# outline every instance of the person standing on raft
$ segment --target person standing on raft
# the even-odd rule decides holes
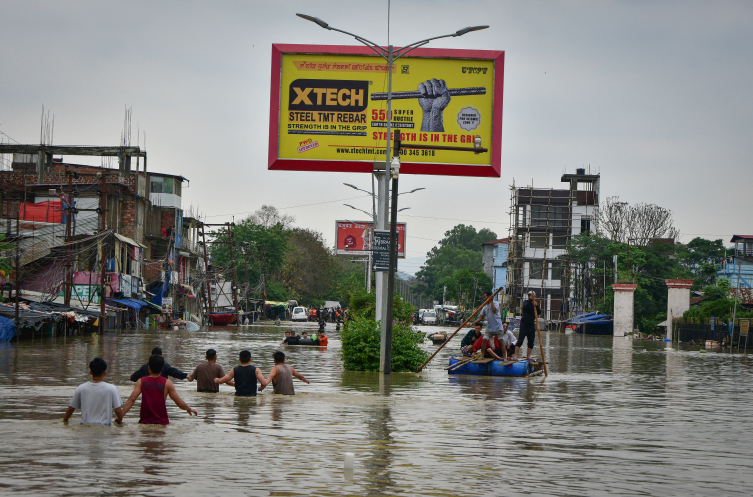
[[[526,359],[530,361],[536,334],[535,322],[536,316],[541,314],[541,310],[536,301],[536,295],[534,291],[528,291],[528,299],[524,302],[522,310],[522,315],[520,323],[520,331],[515,348],[515,352],[512,359],[517,360],[518,353],[525,339],[527,339],[527,355]]]

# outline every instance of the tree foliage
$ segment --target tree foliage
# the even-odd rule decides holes
[[[344,369],[356,371],[378,371],[381,339],[381,323],[375,320],[375,293],[367,293],[361,289],[350,295],[351,317],[346,323],[340,335],[342,344],[341,352]],[[423,336],[412,329],[410,325],[414,308],[396,295],[393,302],[393,315],[391,368],[393,372],[414,372],[428,357],[428,353],[421,348]]]
[[[458,280],[471,273],[460,273],[461,270],[468,270],[477,273],[482,272],[482,243],[497,239],[497,234],[485,228],[477,232],[474,227],[460,224],[445,233],[443,239],[427,253],[427,259],[425,263],[417,273],[417,277],[424,286],[425,295],[433,299],[441,299],[444,286],[447,282],[456,282],[458,287],[462,286]],[[491,287],[491,283],[488,277],[484,283]]]
[[[363,266],[346,259],[338,259],[327,246],[321,233],[311,230],[292,227],[293,216],[282,216],[274,207],[265,205],[248,218],[233,226],[233,253],[241,296],[248,287],[250,297],[281,301],[295,298],[301,305],[314,306],[322,305],[327,300],[337,300],[346,306],[349,293],[364,285]],[[219,228],[211,249],[212,263],[223,271],[226,279],[233,278],[227,227]]]
[[[628,245],[611,239],[586,233],[571,238],[567,246],[567,254],[574,267],[589,268],[591,280],[588,284],[592,296],[601,296],[590,301],[594,304],[586,309],[612,314],[614,301],[611,283],[630,283],[635,282],[638,286],[634,294],[636,326],[644,332],[654,332],[658,323],[666,319],[667,297],[666,279],[693,279],[697,289],[716,280],[716,269],[714,265],[724,254],[724,248],[721,240],[712,241],[696,238],[687,244],[655,242],[644,246],[630,246],[628,259]],[[617,275],[615,276],[613,256],[617,256]],[[714,295],[720,291],[706,287]],[[604,280],[608,286],[603,287]]]
[[[620,202],[618,197],[606,197],[599,207],[599,230],[608,238],[614,241],[625,243],[629,241],[634,245],[647,245],[652,239],[663,238],[677,239],[680,231],[674,227],[672,211],[654,204],[642,203],[631,205],[626,202]]]

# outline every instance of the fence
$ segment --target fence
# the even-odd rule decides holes
[[[716,320],[712,326],[711,319],[674,318],[673,325],[674,334],[677,340],[683,342],[700,342],[705,343],[706,340],[713,340],[722,343],[728,343],[732,334],[732,342],[735,343],[739,340],[740,324],[741,319],[736,319],[733,331],[730,333],[730,323],[722,323]]]

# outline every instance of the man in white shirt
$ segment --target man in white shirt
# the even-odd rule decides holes
[[[485,340],[493,340],[494,335],[501,341],[503,338],[501,312],[501,308],[500,303],[492,301],[483,308],[479,315],[479,318],[474,322],[474,326],[479,323],[485,316],[487,320],[487,329],[485,333]],[[492,291],[484,291],[484,298],[487,299],[492,295]]]
[[[112,413],[114,409],[118,423],[122,423],[123,415],[121,407],[121,400],[115,386],[103,381],[106,374],[107,366],[106,362],[100,358],[95,358],[89,363],[89,367],[92,380],[78,386],[62,421],[66,424],[76,408],[81,410],[81,424],[110,426],[112,421]]]
[[[514,354],[515,347],[517,340],[515,336],[512,332],[508,330],[508,323],[504,322],[502,331],[504,332],[502,339],[500,340],[502,348],[503,356],[503,360],[506,361],[508,360],[508,356]]]

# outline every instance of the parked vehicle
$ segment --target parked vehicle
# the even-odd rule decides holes
[[[308,311],[306,307],[298,306],[293,308],[291,320],[295,322],[296,321],[308,321]]]
[[[423,314],[422,318],[421,319],[422,324],[427,325],[436,325],[437,323],[437,318],[436,313],[432,310],[426,310]]]

